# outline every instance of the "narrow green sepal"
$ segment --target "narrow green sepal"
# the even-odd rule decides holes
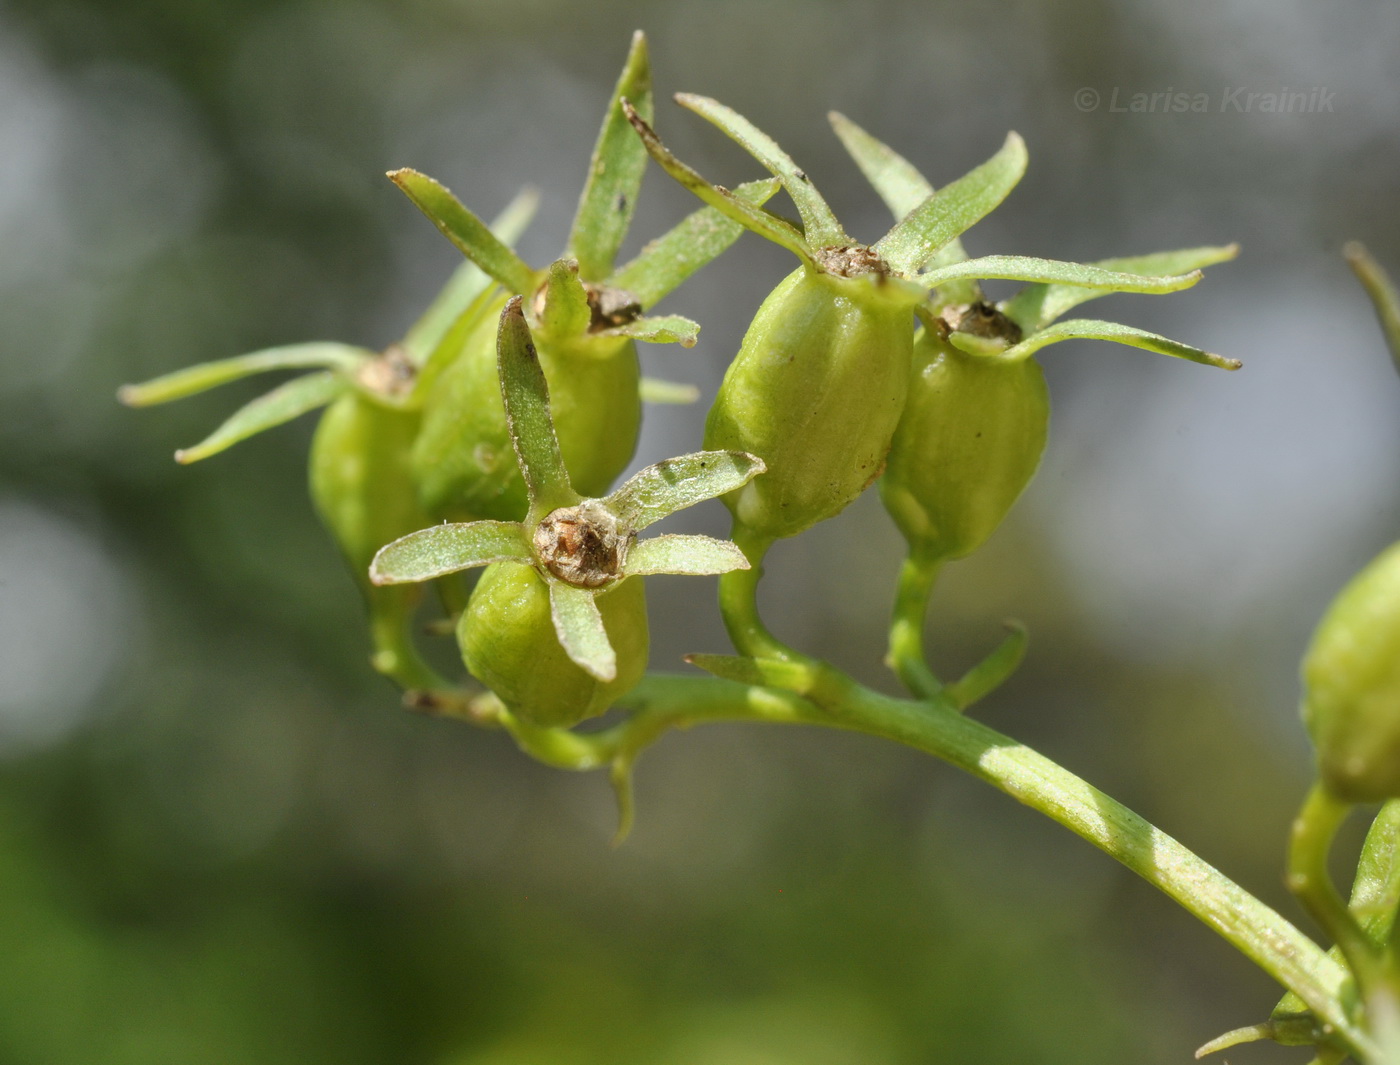
[[[701,394],[699,387],[693,384],[674,382],[645,376],[640,379],[639,387],[640,397],[644,403],[663,405],[688,405],[698,401]]]
[[[696,575],[716,575],[750,567],[748,559],[735,544],[701,535],[677,534],[667,534],[633,543],[624,568],[628,576],[663,574]]]
[[[314,342],[276,347],[184,368],[138,384],[123,385],[117,392],[118,399],[127,406],[142,407],[164,403],[194,395],[234,381],[265,372],[290,369],[326,369],[351,374],[364,362],[375,357],[375,353],[366,349],[333,342]]]
[[[629,753],[615,757],[609,768],[609,777],[616,799],[618,811],[618,824],[612,840],[612,846],[620,847],[630,835],[635,822],[635,794],[633,782],[633,772],[635,756]]]
[[[199,444],[176,452],[175,460],[182,464],[188,464],[210,457],[247,438],[284,423],[327,404],[352,386],[342,374],[324,371],[294,378],[242,407]]]
[[[788,249],[805,261],[812,262],[812,256],[809,244],[797,227],[742,199],[723,187],[713,184],[672,154],[665,146],[651,127],[631,106],[628,101],[623,101],[623,108],[651,157],[673,178],[707,204],[746,228]]]
[[[594,335],[627,337],[651,343],[678,343],[683,347],[693,347],[697,342],[700,325],[692,320],[678,315],[642,317],[623,325],[597,331]]]
[[[1343,253],[1354,272],[1365,288],[1373,303],[1396,368],[1400,372],[1400,296],[1393,282],[1384,269],[1359,242],[1350,242],[1343,248]]]
[[[647,46],[644,34],[636,30],[624,67],[610,102],[590,163],[589,175],[581,195],[569,241],[567,254],[578,260],[580,277],[593,283],[603,280],[609,273],[630,225],[645,168],[646,154],[632,132],[619,101],[629,99],[641,116],[652,119],[653,102]]]
[[[561,645],[571,660],[596,679],[605,683],[613,681],[617,675],[617,661],[615,652],[608,639],[602,616],[595,601],[594,592],[552,579],[549,584],[551,612],[556,633]]]
[[[1155,277],[1102,269],[1097,266],[1022,256],[992,255],[961,261],[919,275],[919,280],[928,287],[935,288],[952,281],[967,279],[998,279],[1037,282],[1053,282],[1108,291],[1157,294],[1177,291],[1194,286],[1203,276],[1198,269],[1179,275]]]
[[[1031,335],[1021,342],[1006,349],[997,358],[1013,361],[1028,357],[1045,346],[1062,341],[1076,339],[1094,339],[1126,345],[1227,370],[1236,370],[1242,367],[1240,360],[1221,356],[1141,329],[1112,322],[1082,319],[1074,319],[1054,324]]]
[[[740,451],[702,451],[658,462],[638,472],[604,500],[604,505],[615,514],[623,525],[633,532],[640,531],[676,511],[742,487],[766,469],[763,461],[756,456]]]
[[[420,366],[426,362],[451,330],[454,323],[494,282],[475,262],[468,260],[459,265],[429,306],[405,335],[402,344],[411,361]],[[523,188],[499,216],[490,223],[490,231],[507,246],[512,248],[533,219],[539,203],[539,193],[533,187]]]
[[[531,544],[520,523],[496,521],[475,522],[438,525],[409,534],[381,548],[373,558],[369,571],[371,583],[381,585],[420,582],[463,570],[506,560],[532,562]]]
[[[507,304],[500,316],[497,346],[499,376],[510,435],[531,502],[531,522],[557,507],[577,504],[580,498],[572,488],[562,460],[550,413],[548,386],[522,310],[522,299],[516,295]]]
[[[808,246],[817,247],[850,244],[850,238],[808,176],[775,141],[746,118],[714,99],[694,94],[679,93],[674,96],[675,101],[713,124],[752,155],[762,166],[779,179],[798,209]]]
[[[909,161],[839,112],[830,111],[828,117],[834,131],[849,154],[898,222],[935,193],[934,187]]]
[[[545,337],[559,341],[580,337],[588,331],[592,316],[586,292],[579,276],[579,264],[571,259],[559,259],[548,267],[541,300],[535,304],[539,332]]]
[[[971,333],[953,330],[947,337],[949,343],[954,347],[969,354],[985,357],[993,357],[1001,355],[1011,346],[1006,339],[998,337],[986,337]]]
[[[936,192],[914,209],[872,247],[899,271],[909,274],[922,268],[941,250],[997,207],[1017,184],[1025,171],[1028,159],[1024,141],[1012,131],[1001,149],[990,160]]]
[[[608,285],[634,293],[644,310],[653,306],[696,272],[719,256],[738,239],[746,227],[713,207],[703,207],[688,216],[666,233],[647,244],[637,256],[622,267],[608,280]],[[730,193],[735,199],[756,209],[768,201],[782,185],[777,178],[744,183]]]
[[[893,214],[895,222],[899,222],[935,192],[934,187],[909,161],[840,113],[832,111],[828,116],[835,132],[853,159]],[[982,298],[980,286],[973,280],[951,283],[942,287],[938,293],[938,304],[974,303]],[[924,264],[922,269],[933,269],[967,259],[967,254],[960,239],[956,237],[949,241]]]
[[[1204,1044],[1195,1051],[1194,1056],[1197,1059],[1240,1045],[1272,1038],[1271,1026],[1266,1023],[1242,1027],[1225,1033]]]
[[[1006,623],[1009,633],[993,651],[956,681],[942,689],[958,709],[965,709],[995,691],[1014,673],[1024,658],[1028,645],[1028,633],[1020,622],[1010,621]]]
[[[1002,310],[1026,332],[1043,328],[1083,302],[1107,295],[1112,290],[1063,284],[1037,283],[1028,285],[1004,304]],[[1148,276],[1183,275],[1235,258],[1239,250],[1238,244],[1182,249],[1139,256],[1112,258],[1098,261],[1089,265],[1111,271]]]
[[[719,678],[749,685],[775,687],[799,693],[810,691],[815,683],[814,669],[810,664],[798,661],[711,654],[687,654],[684,661]]]
[[[387,172],[390,178],[460,251],[509,291],[516,294],[531,294],[536,284],[536,273],[443,185],[430,177],[408,168]]]

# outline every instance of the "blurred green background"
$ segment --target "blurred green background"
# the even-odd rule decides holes
[[[1332,591],[1400,529],[1400,394],[1366,303],[1336,253],[1353,236],[1400,270],[1400,21],[1393,3],[1166,0],[570,3],[551,0],[8,0],[0,15],[0,875],[0,1064],[915,1065],[939,1062],[1181,1062],[1217,1031],[1262,1018],[1277,988],[1173,904],[1061,829],[930,759],[865,738],[726,725],[667,737],[640,765],[638,829],[619,851],[606,782],[538,768],[497,735],[407,714],[368,666],[357,595],[304,498],[307,423],[286,427],[191,469],[170,461],[257,387],[136,413],[113,402],[117,384],[265,345],[328,337],[377,347],[397,338],[455,263],[455,253],[381,175],[405,164],[438,176],[487,216],[529,181],[545,196],[522,253],[544,263],[561,247],[602,109],[634,27],[649,32],[658,90],[716,95],[774,133],[815,177],[855,235],[873,240],[886,220],[824,124],[837,107],[945,182],[991,154],[1010,127],[1027,138],[1032,168],[1017,193],[967,239],[970,250],[1082,259],[1239,239],[1245,252],[1185,295],[1115,298],[1102,313],[1246,360],[1235,376],[1110,346],[1057,346],[1046,357],[1057,416],[1042,476],[985,552],[951,569],[933,609],[934,663],[953,673],[987,649],[1007,615],[1029,623],[1033,650],[1018,676],[977,712],[1121,798],[1299,922],[1280,880],[1286,825],[1309,775],[1296,711],[1295,661]],[[774,553],[764,604],[778,633],[888,689],[879,658],[900,543],[872,498]],[[643,351],[647,372],[714,388],[759,299],[789,268],[785,253],[751,237],[665,304],[704,323],[699,347]],[[654,665],[725,645],[704,583],[653,579]],[[662,102],[657,125],[680,154],[726,185],[757,176],[754,165],[704,123]],[[697,446],[705,404],[650,410],[637,464]],[[1220,108],[1226,92],[1330,91],[1332,110],[1278,115]],[[653,167],[638,210],[634,248],[692,206]],[[1112,111],[1114,92],[1207,92],[1209,114]],[[711,503],[674,527],[723,533],[724,510]],[[1251,1046],[1229,1054],[1234,1063],[1302,1059],[1296,1051]]]

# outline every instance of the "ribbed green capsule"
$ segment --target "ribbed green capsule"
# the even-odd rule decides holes
[[[408,452],[419,427],[418,413],[386,406],[352,390],[334,401],[323,414],[314,435],[309,462],[309,486],[313,503],[368,601],[375,653],[374,666],[386,674],[404,676],[418,668],[418,658],[408,642],[407,622],[422,594],[421,586],[375,587],[368,579],[369,565],[379,547],[422,526],[429,520],[419,502],[409,471]]]
[[[1303,697],[1301,714],[1315,744],[1322,781],[1336,797],[1349,802],[1371,802],[1400,797],[1400,544],[1395,544],[1362,570],[1332,603],[1315,632],[1302,666]]]
[[[616,656],[616,677],[610,681],[600,680],[572,661],[559,640],[551,614],[550,592],[545,580],[532,565],[518,562],[498,562],[486,568],[459,623],[458,640],[466,667],[477,680],[497,694],[517,716],[537,726],[569,726],[600,713],[638,683],[646,669],[649,640],[643,579],[627,579],[595,597],[607,636]]]
[[[648,115],[652,96],[645,38],[638,32],[606,112],[565,255],[546,268],[534,270],[500,241],[439,182],[411,170],[395,170],[389,176],[461,251],[500,285],[500,299],[461,345],[461,353],[423,393],[424,423],[414,449],[413,466],[425,506],[437,518],[461,521],[473,519],[518,520],[525,516],[526,490],[511,445],[496,375],[495,319],[508,296],[519,294],[553,398],[555,423],[563,458],[578,491],[602,496],[635,454],[641,418],[640,371],[635,341],[694,345],[699,326],[677,315],[648,316],[647,311],[736,240],[743,228],[714,209],[698,210],[621,266],[613,265],[631,221],[646,164],[646,153],[630,128],[620,103],[625,96]],[[761,181],[737,188],[733,194],[744,203],[762,204],[777,191],[777,182]]]
[[[911,554],[941,561],[963,558],[978,549],[994,532],[1033,477],[1045,449],[1049,419],[1049,396],[1042,370],[1033,358],[1010,362],[959,350],[934,330],[923,329],[914,341],[913,370],[907,403],[894,436],[880,490],[884,505],[910,545]],[[996,313],[982,305],[970,312],[991,317]]]
[[[465,343],[460,356],[443,372],[425,401],[422,429],[413,445],[412,470],[425,508],[437,518],[451,520],[489,519],[520,520],[526,512],[527,493],[510,440],[496,367],[495,331],[503,296]],[[640,369],[635,344],[627,338],[551,343],[541,337],[538,346],[540,360],[550,384],[561,454],[574,482],[585,495],[603,495],[632,459],[641,426]]]
[[[842,510],[879,476],[907,394],[912,340],[911,307],[906,291],[892,292],[879,273],[844,277],[800,265],[761,304],[725,377],[706,420],[705,448],[743,450],[763,457],[770,472],[724,499],[739,523],[761,540],[792,536]]]

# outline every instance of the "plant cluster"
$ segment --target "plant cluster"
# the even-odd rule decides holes
[[[1394,547],[1349,585],[1322,623],[1305,663],[1304,716],[1318,748],[1321,777],[1297,822],[1289,883],[1341,947],[1331,955],[1169,837],[1054,763],[964,714],[1015,671],[1027,644],[1020,627],[961,678],[940,681],[926,661],[923,622],[939,568],[984,545],[1034,475],[1047,439],[1050,399],[1036,355],[1058,341],[1096,338],[1228,370],[1240,363],[1131,326],[1066,314],[1109,292],[1168,293],[1196,284],[1204,267],[1233,258],[1235,246],[1195,248],[1081,264],[1010,255],[968,256],[960,237],[1008,196],[1027,167],[1026,147],[1014,132],[987,162],[938,189],[897,153],[840,114],[830,116],[837,137],[893,215],[893,228],[870,246],[851,238],[803,170],[766,133],[716,100],[682,93],[675,100],[730,136],[773,176],[725,189],[675,157],[656,134],[646,42],[637,33],[605,117],[564,254],[537,270],[511,250],[534,210],[528,191],[489,226],[435,180],[408,169],[388,175],[467,258],[401,342],[380,353],[338,343],[296,344],[178,371],[120,393],[133,406],[165,402],[266,370],[308,370],[247,405],[177,460],[190,463],[316,408],[325,407],[310,453],[311,498],[366,596],[374,666],[404,688],[409,704],[509,732],[527,754],[564,769],[609,768],[622,805],[622,835],[631,821],[631,773],[638,755],[668,729],[717,719],[809,723],[882,735],[941,756],[1060,821],[1167,892],[1275,976],[1290,992],[1269,1022],[1230,1034],[1204,1050],[1256,1036],[1317,1045],[1320,1060],[1400,1061],[1400,970],[1391,936],[1400,887],[1400,554]],[[903,700],[878,693],[777,638],[762,622],[755,598],[768,548],[835,515],[873,485],[909,547],[895,594],[887,662],[910,693]],[[636,342],[695,344],[698,324],[650,310],[749,230],[790,250],[799,263],[760,303],[707,416],[702,450],[651,465],[614,487],[635,452],[643,400],[688,401],[691,389],[641,377]],[[649,673],[645,575],[719,575],[719,605],[735,654],[688,656],[692,674]],[[621,267],[616,265],[649,157],[703,205]],[[1353,803],[1387,800],[1367,841],[1349,909],[1324,872],[1332,834]],[[439,677],[417,649],[423,593],[431,584],[444,616],[427,627],[455,633],[465,668],[485,690],[473,691]],[[676,510],[718,496],[733,516],[731,539],[639,533]],[[1400,352],[1400,304],[1377,267],[1359,251],[1351,257],[1379,306],[1393,350]],[[981,281],[1024,282],[1009,300],[989,300]],[[781,188],[797,208],[794,221],[765,206]],[[617,720],[584,732],[571,727],[612,709]],[[469,592],[463,574],[486,567]]]

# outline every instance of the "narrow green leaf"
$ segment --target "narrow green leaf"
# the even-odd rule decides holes
[[[675,157],[665,146],[647,122],[633,109],[628,101],[623,101],[623,109],[651,157],[673,178],[710,206],[752,231],[787,248],[805,261],[810,262],[812,258],[808,242],[795,226],[747,202],[721,186],[712,184],[697,172]]]
[[[644,403],[664,405],[688,405],[698,401],[701,394],[699,388],[692,384],[672,382],[652,377],[643,376],[640,381],[640,397]]]
[[[365,349],[332,342],[313,342],[277,347],[184,368],[140,384],[122,386],[118,391],[118,399],[127,406],[142,407],[163,403],[193,395],[239,379],[269,371],[292,369],[335,369],[350,375],[365,361],[375,357],[375,353]]]
[[[624,572],[629,576],[660,574],[712,575],[750,568],[750,563],[741,550],[733,543],[699,535],[668,534],[635,542],[629,551]]]
[[[459,265],[420,318],[405,334],[402,344],[415,365],[423,365],[461,314],[494,283],[473,261],[467,260]],[[539,200],[538,190],[528,187],[521,191],[490,225],[491,232],[507,246],[512,247],[533,219]]]
[[[644,308],[650,308],[695,273],[729,248],[744,231],[744,227],[713,207],[704,207],[688,216],[672,229],[644,247],[638,256],[622,267],[609,279],[608,284],[633,293]],[[772,178],[746,183],[735,188],[731,195],[736,199],[757,209],[767,202],[781,186],[778,180]]]
[[[949,281],[971,278],[1053,282],[1118,292],[1163,293],[1176,291],[1193,286],[1203,277],[1199,270],[1172,276],[1154,277],[1104,269],[1097,266],[1020,256],[992,255],[959,262],[919,275],[919,281],[930,287],[938,287]]]
[[[1082,319],[1074,319],[1055,324],[1035,333],[995,357],[1009,361],[1014,361],[1025,358],[1047,345],[1071,339],[1092,339],[1113,342],[1228,370],[1238,370],[1242,364],[1239,360],[1225,357],[1133,327],[1111,322]]]
[[[552,263],[547,271],[542,304],[536,303],[540,333],[547,338],[558,341],[580,337],[588,331],[592,318],[586,292],[580,279],[578,263],[570,259],[560,259]]]
[[[377,551],[370,568],[370,580],[377,585],[421,582],[455,572],[504,560],[532,561],[531,544],[523,526],[516,522],[476,521],[471,523],[444,524],[417,531],[396,540]]]
[[[622,526],[632,532],[640,531],[673,512],[742,487],[766,468],[758,457],[740,451],[703,451],[662,461],[639,471],[603,501],[617,517]]]
[[[1106,295],[1112,290],[1071,285],[1038,283],[1026,286],[1005,304],[1003,311],[1027,332],[1043,328],[1083,302]],[[1090,265],[1111,271],[1147,276],[1180,275],[1232,259],[1238,254],[1238,244],[1225,246],[1183,249],[1139,256],[1105,259]]]
[[[461,204],[449,190],[437,181],[414,170],[406,168],[388,172],[390,178],[463,254],[513,294],[531,294],[536,284],[536,274],[474,214]]]
[[[810,691],[817,681],[817,668],[809,662],[712,654],[693,654],[683,656],[686,662],[719,678],[749,685],[775,687],[800,694]]]
[[[214,455],[243,440],[327,404],[352,386],[342,374],[324,371],[294,378],[240,408],[202,442],[190,448],[177,451],[174,458],[181,464],[189,464]]]
[[[573,490],[560,455],[557,439],[551,419],[548,388],[529,329],[523,316],[520,296],[514,296],[501,313],[497,340],[498,368],[507,419],[514,448],[531,501],[530,521],[534,522],[553,509],[576,504],[580,498]]]
[[[1018,622],[1007,622],[1009,633],[994,650],[957,680],[943,690],[958,709],[965,709],[990,694],[1003,684],[1018,668],[1027,651],[1028,639],[1025,627]]]
[[[601,614],[594,600],[594,592],[551,579],[549,586],[552,619],[560,643],[571,660],[595,678],[606,683],[616,679],[616,655],[608,639]]]
[[[690,319],[676,315],[642,317],[624,325],[597,331],[595,335],[608,336],[624,336],[651,343],[678,343],[687,348],[695,346],[700,328],[699,324]]]
[[[1374,305],[1396,368],[1400,371],[1400,294],[1384,269],[1359,242],[1350,242],[1344,247],[1343,252],[1352,269],[1365,288]]]
[[[488,316],[494,316],[504,296],[500,287],[493,282],[482,292],[459,314],[436,344],[418,374],[414,389],[414,398],[420,402],[431,393],[440,374],[457,359],[467,342]]]
[[[643,32],[637,31],[607,112],[592,157],[589,174],[575,216],[567,253],[578,260],[580,276],[591,282],[601,281],[609,274],[632,218],[645,169],[646,153],[634,135],[619,102],[627,98],[646,120],[652,119],[653,102],[647,46]]]
[[[1358,862],[1349,904],[1370,939],[1379,946],[1385,944],[1392,934],[1400,902],[1400,800],[1391,800],[1382,806],[1368,831]]]
[[[779,178],[798,209],[808,245],[812,247],[838,246],[850,243],[850,239],[808,176],[774,140],[744,117],[716,100],[695,94],[679,93],[674,97],[676,102],[712,123],[747,151],[766,169]]]
[[[831,111],[827,114],[835,133],[859,168],[898,221],[902,219],[934,193],[934,187],[910,162],[839,112]]]
[[[942,249],[997,207],[1018,183],[1028,163],[1024,141],[1014,132],[1009,134],[1001,150],[987,162],[939,190],[914,209],[873,247],[898,270],[908,273],[919,270]]]

